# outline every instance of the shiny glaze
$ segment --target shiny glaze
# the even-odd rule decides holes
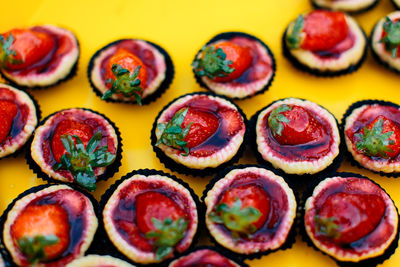
[[[207,249],[203,249],[192,253],[186,256],[182,257],[175,261],[171,267],[234,267],[238,265],[235,265],[227,258],[215,251]]]
[[[340,57],[342,54],[350,49],[354,46],[356,40],[354,39],[356,38],[354,34],[349,31],[347,38],[346,38],[334,47],[327,51],[321,51],[313,52],[313,54],[317,56],[322,60],[336,59]]]

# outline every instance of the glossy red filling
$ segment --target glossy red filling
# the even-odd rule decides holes
[[[29,107],[27,104],[21,103],[18,102],[16,94],[12,91],[7,88],[0,88],[0,101],[8,101],[17,105],[18,109],[17,114],[13,117],[15,118],[9,118],[10,120],[12,119],[12,125],[7,137],[3,140],[0,140],[0,146],[2,147],[7,146],[12,144],[12,140],[19,134],[20,134],[26,124],[30,111]]]
[[[158,72],[156,61],[154,54],[151,50],[144,47],[140,45],[136,40],[123,40],[116,43],[111,46],[115,48],[115,52],[119,48],[123,48],[129,51],[139,58],[143,63],[145,65],[148,77],[147,82],[145,86],[148,86],[154,79],[157,76]],[[103,59],[100,64],[101,77],[104,82],[106,81],[106,70],[109,59],[114,55],[110,54]]]
[[[321,60],[328,59],[332,59],[332,58],[336,59],[340,57],[342,53],[346,52],[347,51],[353,47],[355,42],[356,42],[355,38],[356,38],[354,34],[350,31],[347,37],[347,38],[337,44],[331,49],[327,51],[321,51],[313,52],[314,55],[318,56]]]
[[[70,53],[73,48],[74,50],[74,44],[70,37],[64,34],[53,31],[49,28],[40,26],[36,26],[31,28],[31,30],[47,34],[53,38],[55,45],[50,53],[49,53],[39,61],[35,63],[31,66],[23,70],[7,70],[7,72],[13,75],[23,76],[36,75],[40,75],[46,73],[50,73],[54,71],[60,65],[61,61],[66,54]]]
[[[397,107],[380,105],[371,105],[361,112],[352,125],[348,126],[345,132],[346,136],[351,140],[353,146],[353,150],[359,153],[356,148],[356,144],[358,141],[355,136],[356,133],[358,133],[365,127],[374,121],[377,117],[381,115],[392,121],[400,127],[400,111]],[[395,157],[391,158],[371,157],[373,160],[386,162],[390,163],[391,162],[396,162],[400,160],[400,154]]]
[[[215,251],[207,249],[202,249],[180,258],[172,264],[173,267],[234,267],[238,265],[235,265],[227,258]]]

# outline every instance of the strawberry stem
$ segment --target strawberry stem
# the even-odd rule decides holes
[[[224,49],[219,48],[215,49],[215,46],[204,46],[201,51],[202,56],[198,57],[193,61],[192,66],[196,75],[202,76],[206,76],[211,79],[213,79],[216,77],[225,77],[235,71],[235,68],[231,68],[230,66],[233,62],[230,60],[226,60],[226,55],[223,50]]]
[[[284,126],[282,123],[288,123],[291,121],[281,113],[288,111],[292,109],[293,108],[285,104],[284,104],[280,106],[274,109],[273,109],[268,118],[268,125],[271,130],[272,134],[276,136],[276,135],[281,136]]]
[[[153,239],[155,243],[154,243],[157,248],[156,254],[157,260],[161,260],[172,253],[174,246],[183,238],[185,233],[188,226],[188,222],[185,219],[181,218],[174,220],[167,218],[163,221],[161,221],[153,217],[152,220],[153,224],[156,229],[155,231],[149,231],[145,236],[149,239]]]
[[[391,52],[392,56],[392,58],[396,58],[397,56],[400,44],[400,21],[394,22],[388,17],[386,17],[386,20],[383,24],[383,29],[386,34],[379,42],[380,42],[384,43],[385,47],[386,50]]]
[[[189,148],[187,147],[187,143],[184,139],[190,131],[191,122],[187,127],[183,129],[182,124],[187,113],[189,109],[187,108],[183,108],[176,112],[172,119],[167,123],[159,123],[156,130],[160,132],[160,137],[157,142],[156,146],[163,144],[172,147],[178,148],[186,152],[180,155],[186,156],[189,155]]]
[[[29,263],[34,264],[42,260],[46,260],[47,257],[43,249],[47,246],[53,245],[59,242],[59,237],[52,235],[39,235],[32,237],[23,237],[18,239],[17,242],[19,249],[23,254],[23,255],[27,257]]]
[[[112,64],[112,71],[116,79],[111,79],[111,78],[106,81],[106,85],[111,85],[111,88],[103,94],[102,99],[104,100],[110,98],[114,94],[121,94],[126,97],[135,97],[136,101],[139,105],[142,105],[141,98],[143,91],[141,87],[141,82],[138,76],[141,66],[136,67],[134,71],[131,75],[129,70],[124,68],[118,64]]]
[[[96,177],[93,168],[98,167],[105,167],[111,164],[115,160],[115,155],[108,152],[108,146],[104,146],[97,148],[102,138],[102,134],[99,130],[89,141],[86,148],[79,137],[75,135],[61,135],[61,141],[67,153],[63,154],[59,163],[57,163],[53,166],[53,170],[56,171],[60,169],[65,169],[70,171],[78,184],[90,191],[96,191]]]
[[[286,37],[288,46],[291,49],[298,49],[302,40],[302,38],[301,33],[304,27],[304,17],[301,15],[299,15],[296,20],[293,27],[292,28],[290,33],[288,33],[287,38]]]
[[[0,35],[0,68],[8,67],[7,66],[7,64],[19,64],[23,63],[22,61],[14,58],[16,54],[15,50],[12,50],[11,47],[15,40],[12,34],[8,34],[10,35],[5,40],[4,36]]]
[[[323,235],[332,239],[339,238],[341,234],[339,230],[339,225],[334,222],[338,220],[334,217],[321,217],[317,215],[313,218],[316,224],[316,230],[318,235]]]

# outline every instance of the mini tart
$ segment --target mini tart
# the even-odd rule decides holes
[[[67,265],[66,267],[132,267],[134,266],[130,264],[117,258],[112,257],[107,255],[103,256],[97,255],[89,255],[75,260]]]
[[[246,126],[247,120],[243,112],[232,102],[226,98],[209,93],[192,93],[177,98],[166,105],[158,115],[154,122],[151,134],[151,143],[157,156],[164,165],[174,171],[186,174],[190,174],[198,176],[204,176],[211,173],[215,173],[215,170],[224,168],[236,162],[241,156],[245,147],[245,142],[247,133]],[[167,146],[163,144],[156,146],[157,141],[160,137],[161,132],[157,130],[158,123],[165,123],[171,120],[175,113],[179,110],[186,107],[210,113],[217,117],[219,122],[218,128],[212,136],[196,147],[192,148],[187,156],[184,156],[182,150],[177,148]],[[228,132],[231,125],[228,118],[224,118],[222,112],[227,110],[232,112],[240,117],[240,130],[232,135]]]
[[[197,207],[200,203],[193,190],[184,182],[174,176],[158,171],[145,169],[131,172],[124,176],[108,189],[101,199],[101,206],[103,206],[103,221],[107,236],[113,246],[119,250],[124,256],[137,263],[144,264],[159,263],[167,258],[171,258],[174,254],[183,252],[190,248],[196,241],[198,237],[196,235],[199,221]],[[153,194],[162,195],[172,201],[173,205],[177,205],[182,210],[188,224],[183,236],[178,243],[175,244],[170,254],[161,259],[157,259],[156,254],[157,249],[152,239],[148,239],[142,231],[142,227],[138,222],[140,219],[137,212],[142,209],[135,204],[148,193]],[[162,213],[162,211],[150,206],[146,207],[150,207],[146,212],[152,212],[152,207],[155,214]],[[161,205],[157,198],[156,203]]]
[[[99,147],[108,145],[107,151],[116,156],[112,164],[105,167],[98,167],[94,168],[94,173],[97,180],[105,180],[112,176],[118,169],[121,163],[122,144],[120,134],[118,129],[113,122],[103,115],[92,110],[80,108],[74,108],[72,109],[67,109],[56,112],[50,115],[44,119],[36,130],[31,145],[31,150],[27,152],[26,157],[31,169],[41,178],[45,180],[55,180],[68,183],[76,183],[75,179],[72,173],[65,169],[60,169],[56,171],[53,168],[57,162],[55,159],[52,147],[53,136],[57,129],[57,126],[65,121],[69,120],[87,125],[93,131],[93,135],[100,130],[102,137]]]
[[[98,227],[98,221],[96,215],[97,204],[93,197],[85,193],[72,188],[66,185],[41,185],[26,191],[17,197],[8,207],[1,219],[1,223],[0,227],[3,243],[9,254],[11,255],[13,262],[19,266],[31,266],[27,258],[20,250],[15,239],[15,235],[19,236],[23,222],[19,218],[31,218],[26,215],[34,209],[37,213],[44,209],[46,210],[41,212],[52,212],[46,211],[47,207],[52,208],[56,207],[60,211],[68,217],[60,217],[60,213],[45,213],[42,215],[58,222],[57,226],[50,222],[48,228],[44,227],[43,220],[40,224],[29,222],[28,226],[22,227],[26,231],[34,231],[35,224],[40,226],[39,233],[43,231],[48,233],[47,229],[53,229],[57,227],[57,233],[62,235],[58,241],[64,243],[63,250],[59,249],[58,255],[47,261],[40,260],[37,266],[64,266],[76,258],[83,256],[91,244]]]
[[[78,61],[80,53],[79,43],[75,35],[70,31],[66,29],[52,25],[42,25],[29,28],[32,30],[48,34],[54,39],[56,45],[53,49],[51,57],[46,57],[41,61],[34,64],[33,66],[23,70],[17,70],[13,71],[4,69],[0,69],[0,72],[5,79],[18,86],[28,88],[40,88],[49,87],[71,78],[76,74]]]
[[[255,114],[251,119],[254,138],[251,137],[259,163],[270,164],[275,168],[281,169],[288,174],[304,175],[305,174],[315,174],[327,169],[328,167],[336,170],[339,167],[341,159],[339,156],[340,136],[336,119],[330,112],[321,106],[311,101],[294,98],[288,98],[275,101]],[[273,136],[269,127],[268,120],[272,110],[284,104],[290,106],[299,106],[305,109],[322,125],[326,132],[326,138],[318,141],[311,141],[314,143],[310,149],[311,142],[297,145],[282,145],[277,142]]]
[[[358,13],[363,12],[369,10],[375,6],[376,6],[379,0],[311,0],[312,3],[314,7],[319,8],[332,10],[336,10],[351,13]]]
[[[342,123],[343,133],[348,152],[353,160],[353,162],[362,167],[381,174],[382,175],[386,175],[397,176],[400,171],[400,156],[384,158],[378,156],[372,157],[360,152],[356,147],[356,138],[355,134],[359,133],[363,128],[375,120],[378,116],[382,115],[389,119],[399,126],[400,122],[400,108],[397,104],[390,102],[374,100],[357,101],[351,105],[343,116]]]
[[[380,186],[368,178],[352,173],[337,173],[332,177],[323,179],[314,189],[311,196],[305,202],[304,225],[307,236],[315,247],[330,256],[340,264],[349,263],[357,263],[361,266],[375,266],[392,255],[397,246],[399,230],[398,225],[399,217],[397,209],[392,199]],[[326,230],[319,225],[327,222],[336,225],[334,229]],[[332,217],[340,219],[334,221],[326,220]],[[332,232],[338,230],[340,232]]]
[[[4,128],[4,124],[9,124],[10,128],[8,132],[8,136],[2,142],[0,139],[0,159],[10,155],[21,149],[31,136],[37,125],[40,118],[40,110],[35,100],[27,93],[5,84],[0,84],[0,101],[8,101],[16,105],[17,109],[16,114],[12,120],[10,117],[8,122],[2,121],[6,118],[1,117],[1,123]]]
[[[131,52],[141,60],[145,66],[148,74],[148,78],[147,83],[143,89],[142,104],[147,104],[155,100],[163,94],[169,88],[174,76],[174,67],[171,59],[168,53],[161,47],[156,44],[149,41],[138,39],[122,39],[113,42],[105,46],[96,52],[91,59],[88,68],[88,73],[89,81],[95,93],[100,97],[110,89],[105,85],[106,80],[105,75],[106,66],[109,60],[116,52],[119,48],[123,48]],[[116,102],[122,102],[137,103],[134,97],[126,97],[114,94],[105,101]]]
[[[335,47],[340,50],[341,45],[347,42],[353,42],[351,48],[344,50],[339,53],[333,53],[329,51],[314,52],[300,48],[296,49],[289,49],[287,42],[287,36],[289,31],[291,31],[294,25],[294,21],[290,23],[285,32],[282,39],[283,53],[289,59],[293,65],[299,69],[318,76],[335,76],[352,73],[358,69],[365,60],[367,51],[367,38],[365,32],[351,16],[345,15],[346,20],[349,28],[349,36]],[[305,17],[308,14],[304,14]]]
[[[377,24],[375,25],[371,34],[370,41],[371,48],[375,59],[382,64],[387,67],[399,73],[400,73],[400,57],[393,58],[391,52],[385,49],[385,43],[380,41],[382,38],[384,30],[383,29],[383,25],[387,17],[392,20],[400,19],[400,11],[396,11],[389,14],[383,18],[379,20]]]
[[[204,203],[206,207],[205,218],[205,222],[211,236],[218,245],[233,252],[244,256],[250,258],[258,257],[276,250],[290,247],[294,241],[294,229],[293,225],[295,221],[297,205],[293,191],[288,185],[283,178],[264,168],[246,165],[238,165],[223,171],[213,180],[207,186],[203,194]],[[269,202],[260,202],[258,207],[267,207],[268,213],[260,215],[267,219],[249,236],[240,235],[234,239],[233,232],[222,223],[217,223],[211,219],[212,214],[225,196],[230,190],[244,187],[257,187],[256,196],[261,197],[261,189]],[[249,196],[248,194],[240,201],[244,202]],[[257,201],[252,199],[253,204]],[[242,210],[246,207],[241,207]]]
[[[232,81],[226,82],[220,82],[214,81],[205,76],[201,77],[194,72],[196,80],[201,86],[219,95],[223,95],[232,99],[244,99],[265,92],[271,85],[275,75],[276,69],[276,64],[273,54],[268,46],[261,40],[249,34],[240,32],[226,32],[217,35],[207,42],[205,46],[214,45],[223,42],[229,41],[240,46],[249,47],[253,59],[250,66],[248,68],[240,77]],[[195,59],[199,58],[201,55],[201,50],[196,54]]]

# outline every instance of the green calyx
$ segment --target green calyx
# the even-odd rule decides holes
[[[383,29],[386,34],[386,36],[382,38],[379,42],[380,42],[384,43],[386,50],[391,52],[392,56],[392,58],[396,58],[397,56],[400,44],[400,21],[394,22],[388,17],[386,17],[386,21],[383,24]]]
[[[155,146],[162,144],[172,147],[178,148],[184,151],[183,156],[189,155],[189,148],[187,147],[187,143],[184,139],[190,131],[191,122],[187,127],[183,129],[182,124],[187,113],[189,109],[187,108],[183,108],[177,111],[173,117],[169,122],[165,123],[160,123],[157,125],[157,129],[161,134]]]
[[[288,123],[291,121],[281,113],[288,111],[292,109],[293,108],[285,104],[284,104],[280,106],[274,109],[273,109],[268,118],[268,125],[272,132],[274,136],[275,135],[281,136],[284,126],[282,123]]]
[[[44,249],[47,246],[53,245],[59,242],[59,237],[52,235],[47,235],[43,236],[39,235],[34,237],[22,237],[17,240],[17,244],[19,249],[28,260],[29,263],[34,264],[40,261],[46,260],[47,258]]]
[[[109,147],[104,146],[97,148],[102,138],[102,134],[99,130],[89,141],[86,148],[79,137],[75,135],[61,135],[61,141],[67,152],[61,158],[60,162],[55,164],[53,167],[54,172],[60,169],[65,169],[70,171],[79,185],[90,191],[96,191],[96,177],[93,168],[98,167],[105,167],[111,164],[115,160],[115,155],[107,151]],[[76,142],[75,146],[74,138]]]
[[[135,97],[136,101],[139,105],[142,105],[141,98],[143,91],[141,87],[141,82],[138,76],[141,66],[138,66],[131,75],[129,70],[124,68],[118,64],[112,64],[112,71],[116,78],[117,79],[109,79],[106,81],[106,85],[111,85],[111,88],[103,94],[102,99],[104,100],[110,98],[114,94],[121,94],[125,97]]]
[[[291,28],[290,32],[288,32],[286,39],[289,49],[298,49],[300,46],[302,40],[302,36],[301,34],[304,27],[304,19],[303,15],[299,15],[294,23],[293,27]]]
[[[229,65],[233,63],[231,60],[226,60],[226,55],[223,50],[224,49],[218,48],[216,50],[215,46],[204,46],[201,51],[201,56],[195,59],[192,64],[192,67],[196,75],[201,76],[206,76],[211,79],[213,79],[216,77],[225,77],[235,71],[235,68],[231,68]]]
[[[224,203],[218,204],[215,209],[208,215],[210,220],[218,224],[222,224],[231,231],[232,237],[235,239],[237,239],[242,235],[249,237],[257,231],[256,227],[253,223],[259,220],[261,216],[261,212],[257,209],[253,207],[242,208],[242,203],[240,199],[236,199],[234,203],[231,207]]]
[[[317,215],[313,218],[316,224],[316,232],[318,235],[322,235],[333,239],[339,238],[341,234],[340,232],[339,225],[334,221],[338,220],[334,217],[327,217],[325,218]]]
[[[180,218],[175,221],[167,217],[164,221],[159,220],[155,218],[152,218],[153,225],[156,229],[155,231],[151,231],[145,234],[146,238],[154,240],[154,244],[157,248],[156,254],[157,260],[161,260],[167,256],[170,255],[174,247],[184,236],[188,226],[188,222],[184,219]]]
[[[7,67],[7,64],[18,64],[22,63],[21,61],[14,58],[12,58],[16,56],[16,52],[15,51],[11,49],[11,46],[15,40],[12,34],[9,34],[9,35],[6,40],[1,34],[0,37],[0,68],[3,68]]]
[[[383,129],[383,125],[384,123],[383,119],[380,119],[373,125],[371,130],[367,127],[363,128],[364,133],[358,133],[354,136],[359,140],[356,144],[357,150],[368,156],[379,156],[384,158],[388,158],[387,152],[392,152],[393,150],[388,146],[394,144],[395,142],[389,139],[394,132],[393,131],[382,133]]]

